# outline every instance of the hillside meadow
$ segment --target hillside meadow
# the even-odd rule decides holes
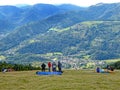
[[[4,73],[0,72],[0,90],[119,90],[120,80],[120,71],[116,70],[115,71],[114,73],[105,74],[101,73],[97,73],[93,70],[64,70],[64,73],[62,75],[44,76],[40,76],[36,75],[36,71],[20,71],[8,72]]]

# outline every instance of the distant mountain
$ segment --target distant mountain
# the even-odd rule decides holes
[[[19,20],[22,13],[22,10],[14,6],[0,6],[0,12],[4,17],[5,18],[0,18],[2,20],[6,20],[12,23],[18,21],[18,18]]]
[[[32,6],[28,5],[22,6],[21,7],[15,6],[0,6],[0,20],[4,20],[6,22],[11,22],[9,23],[13,24],[12,28],[8,28],[6,29],[7,26],[4,26],[4,29],[1,26],[0,29],[3,29],[2,31],[7,30],[8,30],[8,31],[16,28],[16,27],[24,25],[24,24],[32,22],[41,20],[53,15],[57,14],[57,13],[61,14],[59,13],[63,13],[73,10],[73,8],[75,9],[77,7],[78,10],[80,7],[76,6],[73,6],[73,4],[71,9],[67,9],[69,8],[67,6],[72,6],[70,5],[65,6],[67,7],[64,7],[64,9],[60,7],[62,6],[58,6],[47,4],[36,4]],[[0,22],[3,23],[5,22]]]
[[[31,6],[31,9],[30,7],[28,11],[27,9],[27,13],[26,11],[24,18],[22,22],[22,23],[26,22],[24,23],[28,23],[32,21],[36,21],[41,20],[49,16],[56,14],[58,11],[59,13],[59,9],[55,6],[47,4],[38,4]]]
[[[120,4],[118,3],[114,3],[116,4],[99,4],[91,6],[87,8],[77,6],[69,4],[65,4],[56,6],[57,5],[43,4],[36,4],[32,6],[28,5],[23,6],[19,7],[13,6],[0,6],[0,19],[4,25],[4,21],[9,24],[10,21],[10,28],[7,27],[9,26],[3,26],[5,27],[3,28],[2,24],[0,26],[2,26],[0,29],[2,29],[2,33],[4,30],[7,31],[12,30],[19,26],[21,26],[25,24],[33,22],[42,20],[47,18],[51,16],[56,17],[52,15],[54,15],[59,16],[57,15],[61,14],[59,15],[64,14],[65,18],[72,16],[75,17],[77,14],[77,18],[81,18],[81,22],[83,20],[91,20],[95,19],[100,20],[119,20],[119,10]],[[72,20],[74,20],[73,18]]]
[[[87,9],[87,7],[82,7],[70,4],[64,4],[56,6],[61,9],[59,10],[68,11],[78,11]]]
[[[1,34],[0,45],[0,52],[1,54],[6,56],[8,60],[12,59],[9,56],[9,55],[15,58],[20,55],[21,56],[20,61],[22,57],[21,55],[34,54],[32,55],[40,54],[44,54],[58,52],[62,53],[62,55],[76,55],[80,58],[88,57],[90,59],[102,60],[107,59],[120,58],[120,45],[119,43],[120,33],[119,29],[120,25],[120,3],[115,3],[113,4],[99,4],[91,6],[87,8],[84,8],[72,5],[62,5],[58,6],[46,4],[37,4],[32,6],[20,7],[21,8],[15,7],[14,10],[12,6],[10,10],[7,9],[9,13],[8,14],[9,17],[7,17],[7,13],[2,8],[0,12],[0,17],[5,17],[4,20],[1,18],[0,28],[1,32],[7,31],[8,29],[9,33],[10,34],[5,35]],[[12,9],[15,13],[11,12]]]
[[[17,22],[20,18],[22,10],[14,6],[0,6],[0,15],[3,15],[1,16],[0,17],[0,21],[1,19],[0,26],[0,31],[1,29],[0,33],[6,31],[4,32],[14,29],[17,25],[16,24]]]
[[[18,44],[22,41],[34,36],[38,34],[45,33],[48,31],[50,30],[48,29],[54,28],[59,29],[66,28],[70,26],[83,21],[88,20],[88,19],[81,15],[81,18],[78,17],[80,16],[79,12],[69,12],[67,13],[59,14],[52,16],[40,21],[36,22],[34,22],[26,24],[23,26],[16,28],[16,30],[10,33],[7,37],[3,38],[1,42],[3,42],[6,44],[4,45],[5,44],[1,44],[5,47],[3,48],[1,45],[0,50],[2,49],[7,50],[5,49],[9,49],[14,46]],[[4,48],[6,47],[7,45],[7,48]]]
[[[89,11],[92,12],[92,15],[93,17],[97,17],[98,19],[100,19],[100,20],[120,20],[119,15],[120,13],[119,13],[119,9],[120,9],[120,3],[113,3],[113,4],[104,4],[103,2],[102,4],[97,4],[97,5],[94,5],[89,7]],[[116,17],[116,18],[113,17]],[[118,15],[118,16],[117,16]],[[117,19],[116,19],[117,18]]]

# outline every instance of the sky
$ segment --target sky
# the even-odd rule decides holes
[[[98,3],[115,3],[120,2],[120,0],[0,0],[0,5],[10,5],[23,4],[28,4],[32,5],[37,3],[41,3],[54,4],[64,4],[62,3],[69,4],[73,4],[85,7],[97,4]]]

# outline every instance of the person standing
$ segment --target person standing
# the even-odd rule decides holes
[[[56,72],[56,66],[57,66],[55,62],[53,62],[52,65],[52,71],[55,72]]]
[[[61,72],[62,72],[62,65],[60,61],[58,61],[58,71]]]
[[[50,73],[51,71],[51,66],[52,66],[51,62],[48,62],[48,69]]]
[[[42,67],[42,72],[45,72],[45,67],[47,66],[43,63],[42,62],[41,69]]]

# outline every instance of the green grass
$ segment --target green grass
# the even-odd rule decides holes
[[[59,32],[63,32],[71,29],[69,28],[71,27],[67,27],[67,28],[60,29],[56,28],[52,28],[48,29],[51,30]]]
[[[93,71],[83,70],[65,70],[63,74],[64,75],[44,76],[39,76],[35,74],[37,72],[35,71],[30,71],[12,72],[0,73],[0,90],[119,90],[120,80],[120,71],[116,71],[113,73],[107,74],[97,73]]]
[[[104,22],[102,21],[86,21],[81,23],[84,24],[88,26],[91,26],[95,24],[100,24]]]
[[[103,60],[107,63],[114,63],[118,61],[120,61],[120,59],[111,59],[109,60]]]

